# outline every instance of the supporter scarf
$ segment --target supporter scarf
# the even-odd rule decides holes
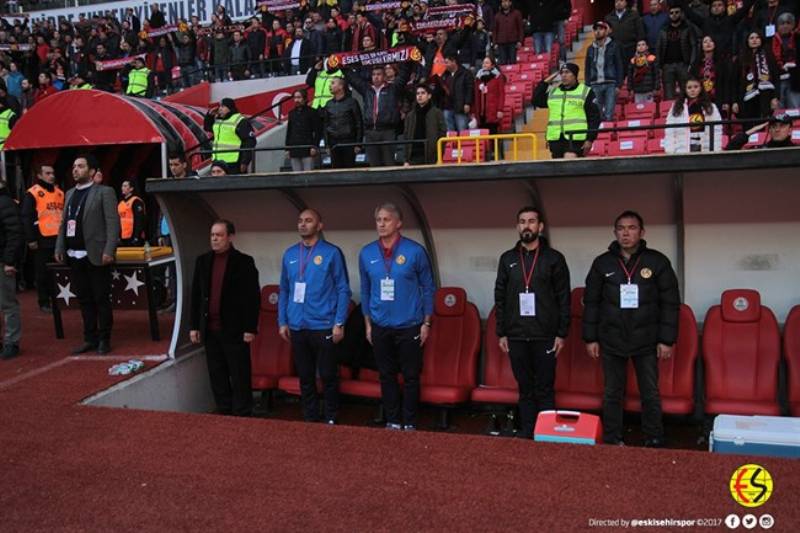
[[[151,30],[147,31],[143,31],[139,32],[138,36],[143,39],[146,39],[160,36],[165,35],[169,33],[177,31],[186,32],[188,29],[188,25],[184,23],[179,24],[174,24],[165,26]]]
[[[197,35],[210,35],[216,33],[217,31],[221,31],[226,34],[232,33],[235,31],[239,31],[244,32],[246,28],[244,24],[234,24],[229,26],[218,27],[212,26],[202,27],[197,30]]]
[[[390,11],[401,8],[403,3],[407,3],[408,2],[393,1],[388,2],[381,2],[369,4],[363,6],[362,11],[366,12],[379,11]]]
[[[633,81],[635,85],[643,82],[646,76],[650,73],[651,65],[656,59],[654,55],[650,54],[645,55],[645,54],[636,53],[634,57],[631,59],[631,63],[634,67],[634,77]]]
[[[716,72],[713,57],[709,56],[704,59],[702,71],[702,83],[705,90],[710,96],[713,99],[715,95],[716,85],[715,86],[716,76]]]
[[[747,83],[743,100],[748,101],[755,97],[763,90],[774,90],[775,88],[770,79],[769,67],[765,53],[762,49],[753,51],[753,63],[750,72],[746,74]]]
[[[465,27],[471,26],[474,22],[474,18],[471,14],[466,16],[457,18],[431,19],[412,22],[412,28],[411,33],[414,35],[421,35],[433,33],[440,29],[444,29],[450,31]]]
[[[436,17],[447,17],[452,18],[461,15],[471,15],[474,17],[476,12],[474,4],[465,4],[463,5],[429,7],[426,13],[426,18],[428,19]]]
[[[16,44],[18,43],[9,44],[0,44],[0,51],[12,51],[10,52],[17,51],[24,52],[33,50],[33,45],[26,43]]]
[[[368,52],[346,52],[333,54],[328,57],[327,66],[327,70],[331,72],[344,67],[382,65],[410,61],[423,62],[423,56],[419,49],[415,46],[401,46],[393,48]]]
[[[265,2],[261,2],[258,4],[262,12],[275,13],[302,8],[306,6],[308,0],[291,1],[293,0],[280,0],[280,3],[272,4]]]
[[[689,128],[692,133],[701,133],[704,129],[705,117],[703,107],[697,98],[692,99],[687,99],[686,104],[689,121],[689,123],[694,125]]]
[[[145,59],[146,54],[142,53],[136,55],[118,59],[99,61],[96,62],[97,70],[99,71],[114,70],[120,69],[131,63],[136,59]]]
[[[501,72],[496,68],[492,68],[491,70],[487,70],[482,68],[476,73],[475,77],[482,82],[486,83],[499,76]]]

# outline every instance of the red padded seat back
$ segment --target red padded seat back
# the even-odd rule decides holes
[[[498,343],[499,341],[496,331],[496,312],[495,307],[493,307],[487,320],[487,325],[484,346],[484,362],[483,379],[482,384],[487,386],[517,389],[517,383],[514,377],[510,362],[509,356],[501,350]]]
[[[564,348],[559,355],[557,361],[555,390],[559,392],[597,394],[602,396],[603,390],[603,381],[602,366],[599,360],[593,360],[587,353],[582,337],[583,297],[584,287],[576,287],[571,294],[571,318],[569,331]]]
[[[787,365],[788,398],[791,415],[795,417],[800,416],[800,305],[792,308],[787,317],[784,327],[784,355],[786,359]]]
[[[259,376],[287,376],[293,374],[293,364],[290,344],[284,341],[278,334],[278,305],[279,285],[265,285],[261,291],[261,301],[258,326],[258,333],[255,339],[251,344],[251,366],[253,379],[256,383]]]
[[[476,382],[477,366],[477,359],[480,347],[480,321],[477,308],[468,301],[464,289],[455,287],[442,287],[436,291],[435,297],[433,327],[424,347],[423,369],[420,380],[423,385],[440,385],[474,388]]]
[[[705,319],[703,335],[703,356],[705,368],[707,411],[712,413],[719,412],[714,402],[734,402],[724,407],[730,414],[766,414],[760,409],[766,404],[773,404],[770,409],[775,411],[778,380],[777,374],[780,355],[780,338],[777,320],[770,309],[760,304],[760,297],[757,291],[745,289],[726,290],[722,295],[721,304],[710,308]],[[758,402],[762,407],[753,404]]]

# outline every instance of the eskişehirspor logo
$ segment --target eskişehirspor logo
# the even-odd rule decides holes
[[[731,477],[729,487],[731,495],[736,502],[745,507],[753,508],[763,505],[770,497],[773,491],[773,480],[769,472],[762,466],[755,464],[746,464],[736,469]]]

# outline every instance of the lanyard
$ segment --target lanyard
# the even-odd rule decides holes
[[[71,216],[72,210],[72,201],[67,207],[67,220],[77,220],[79,216],[83,206],[88,198],[88,190],[83,196],[79,202],[74,217]]]
[[[309,259],[313,253],[317,243],[313,245],[304,257],[303,250],[303,246],[302,241],[299,245],[299,279],[302,281],[304,278],[304,274],[305,268]]]
[[[522,267],[526,293],[529,292],[529,289],[539,254],[540,248],[538,246],[535,252],[532,265],[530,271],[527,271],[525,264],[524,256],[522,252],[522,248],[521,246],[519,251],[520,257],[520,262]]]
[[[386,253],[384,253],[384,249],[380,243],[379,239],[376,244],[379,248],[379,252],[383,260],[386,273],[386,279],[389,279],[394,258],[395,253],[398,246],[402,237],[398,236],[397,240],[395,242],[392,246],[390,250],[390,256],[387,261]]]
[[[629,284],[631,284],[632,278],[635,273],[641,257],[641,255],[634,264],[633,268],[629,271],[625,266],[624,262],[620,258],[619,262],[627,278]]]

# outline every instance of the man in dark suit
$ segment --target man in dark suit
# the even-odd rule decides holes
[[[260,300],[259,275],[252,257],[240,252],[233,247],[235,228],[231,221],[221,220],[212,224],[210,237],[211,251],[197,257],[192,287],[191,320],[190,341],[195,344],[204,343],[211,386],[218,413],[240,416],[250,416],[252,408],[250,350],[249,345],[254,339],[257,329]]]
[[[117,208],[116,194],[112,188],[93,182],[99,168],[96,158],[91,155],[77,157],[73,165],[73,179],[77,185],[66,192],[65,206],[56,242],[55,257],[58,263],[69,262],[73,287],[79,299],[84,326],[84,343],[72,351],[74,355],[96,350],[100,355],[111,352],[110,337],[113,321],[111,302],[111,266],[114,261],[120,234],[120,224]]]

